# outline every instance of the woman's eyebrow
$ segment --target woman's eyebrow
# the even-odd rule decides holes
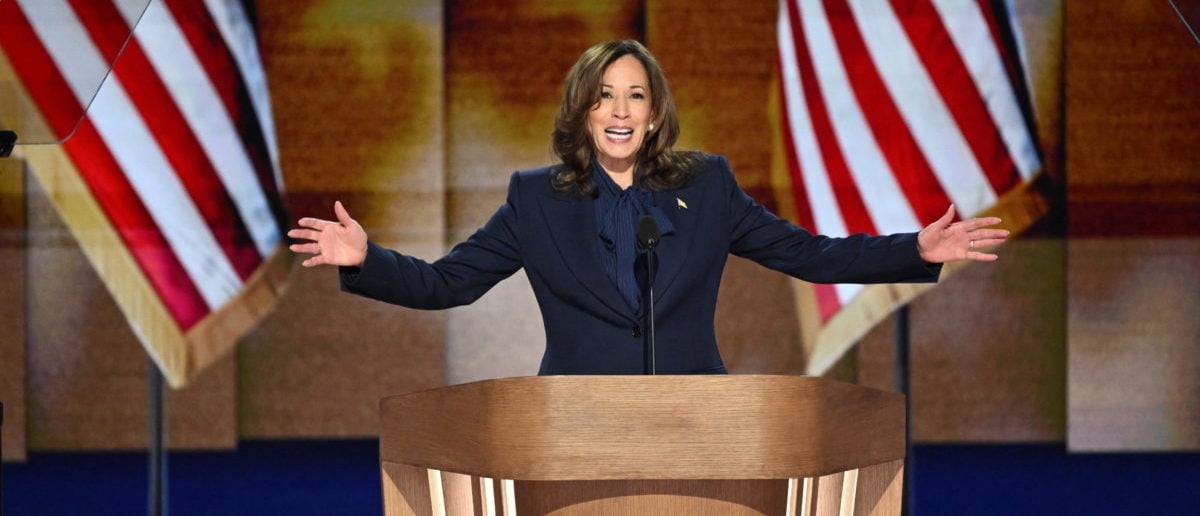
[[[646,89],[643,85],[634,85],[630,86],[630,89]],[[614,87],[613,85],[605,83],[602,83],[602,87],[606,87],[610,88]]]

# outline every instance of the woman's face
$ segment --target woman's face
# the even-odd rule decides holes
[[[590,110],[588,127],[592,137],[597,157],[602,167],[611,174],[622,174],[633,171],[637,158],[637,154],[645,138],[651,113],[651,94],[646,70],[640,61],[632,55],[625,55],[612,62],[603,74],[600,101]]]

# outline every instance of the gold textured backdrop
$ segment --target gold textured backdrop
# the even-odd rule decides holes
[[[1039,139],[1046,155],[1047,189],[1107,202],[1115,199],[1131,214],[1150,204],[1170,211],[1178,227],[1163,245],[1129,233],[1086,235],[1124,250],[1101,261],[1065,237],[1065,204],[1004,249],[1000,263],[966,269],[913,304],[914,431],[919,441],[1074,441],[1084,448],[1197,449],[1197,408],[1200,354],[1195,329],[1197,271],[1190,265],[1178,295],[1164,302],[1153,295],[1181,264],[1196,264],[1196,136],[1200,100],[1192,93],[1200,52],[1169,9],[1138,2],[1015,1],[1024,31]],[[341,199],[377,242],[432,260],[481,224],[502,200],[510,172],[550,163],[549,137],[563,74],[582,50],[601,39],[642,38],[659,57],[675,89],[684,129],[681,146],[727,155],[743,186],[763,203],[775,207],[771,146],[776,1],[627,0],[614,2],[528,1],[259,0],[257,21],[273,102],[288,206],[293,215],[331,216],[332,202]],[[379,398],[390,394],[487,377],[535,374],[543,338],[538,313],[523,275],[503,283],[476,305],[437,313],[402,309],[339,293],[335,271],[295,267],[275,308],[228,356],[169,399],[169,442],[183,448],[233,448],[239,438],[351,437],[376,435]],[[0,394],[5,401],[4,457],[11,460],[29,449],[122,449],[145,445],[147,358],[42,192],[11,160],[0,171],[2,233],[0,263],[8,279],[0,287]],[[722,287],[716,323],[723,353],[732,372],[800,373],[804,369],[793,293],[778,274],[732,257]],[[887,322],[874,329],[832,374],[870,385],[891,389],[891,326]],[[1114,54],[1134,59],[1116,30],[1138,35],[1153,59],[1143,69],[1178,77],[1147,92],[1137,74],[1114,73],[1106,61]],[[1123,284],[1119,298],[1149,306],[1112,305],[1113,292],[1089,288],[1148,263],[1158,272]],[[1141,425],[1116,434],[1102,430],[1135,417]],[[1148,314],[1154,324],[1109,314]],[[1145,203],[1146,187],[1168,202]],[[1156,44],[1173,46],[1169,56],[1149,52]],[[1091,209],[1085,220],[1099,221],[1103,210]]]

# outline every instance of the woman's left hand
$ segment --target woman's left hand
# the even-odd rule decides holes
[[[995,261],[999,256],[982,250],[1003,243],[1010,232],[1006,230],[989,228],[1000,223],[1002,219],[995,217],[974,218],[958,222],[951,222],[955,215],[955,209],[952,204],[946,213],[939,219],[923,229],[918,235],[918,248],[921,258],[928,263],[942,263],[961,260]]]

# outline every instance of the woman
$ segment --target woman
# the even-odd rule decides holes
[[[814,235],[766,211],[740,189],[724,157],[672,150],[680,128],[671,92],[659,64],[644,46],[634,41],[612,41],[587,49],[568,73],[553,135],[553,146],[562,164],[512,174],[506,202],[479,231],[432,264],[374,245],[340,203],[333,205],[337,221],[303,218],[289,236],[306,242],[291,245],[293,252],[313,254],[303,266],[340,265],[342,290],[411,308],[440,309],[474,302],[496,283],[524,267],[542,311],[547,340],[539,374],[634,374],[643,372],[643,285],[646,265],[635,243],[634,222],[645,215],[656,221],[662,234],[655,252],[654,307],[657,372],[669,374],[724,373],[713,324],[718,285],[729,252],[807,281],[827,283],[936,282],[942,263],[955,260],[993,261],[997,256],[977,249],[1002,243],[1008,231],[987,228],[1000,222],[996,217],[953,223],[954,209],[920,232],[874,237],[860,234],[840,239]]]

